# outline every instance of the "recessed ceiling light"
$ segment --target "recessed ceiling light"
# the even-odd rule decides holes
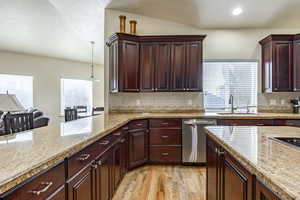
[[[240,15],[243,11],[242,8],[238,7],[236,8],[232,11],[232,13],[235,17],[236,16]]]

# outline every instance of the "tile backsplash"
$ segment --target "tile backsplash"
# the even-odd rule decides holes
[[[203,102],[203,93],[193,92],[188,93],[184,92],[168,92],[164,93],[120,93],[110,94],[109,102],[110,112],[164,112],[169,111],[167,112],[175,111],[173,112],[184,111],[186,112],[191,111],[204,111]],[[290,103],[290,99],[297,98],[300,94],[300,93],[296,93],[259,93],[257,99],[258,97],[258,111],[265,112],[292,112],[292,107]]]
[[[173,92],[163,92],[159,93],[122,93],[110,94],[109,105],[111,111],[117,111],[149,112],[180,111],[203,111],[203,102],[202,93],[193,92],[189,93]]]

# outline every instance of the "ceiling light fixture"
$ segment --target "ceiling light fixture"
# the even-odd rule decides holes
[[[91,45],[91,73],[90,80],[93,81],[99,82],[99,80],[95,80],[94,71],[94,46],[95,42],[94,41],[90,41]]]
[[[232,11],[232,13],[235,17],[236,16],[240,15],[243,11],[242,8],[238,7],[236,8]]]

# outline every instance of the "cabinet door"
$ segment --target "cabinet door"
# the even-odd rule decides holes
[[[171,47],[170,43],[158,43],[156,48],[155,61],[155,90],[161,92],[166,91],[170,91],[170,83],[171,63]]]
[[[272,59],[272,47],[271,43],[267,43],[262,46],[262,91],[265,92],[272,92],[272,80],[273,75],[272,72],[273,72],[272,68],[273,64]]]
[[[206,148],[207,166],[206,176],[207,178],[206,199],[209,200],[219,200],[218,193],[219,195],[219,183],[218,179],[219,175],[219,162],[217,153],[218,149],[216,145],[213,141],[213,140],[208,137],[207,138]]]
[[[140,78],[139,71],[139,46],[138,42],[128,41],[123,40],[125,41],[121,41],[121,52],[119,52],[120,60],[119,68],[120,70],[119,79],[120,77],[119,87],[121,91],[126,92],[138,92],[139,90],[139,76]]]
[[[189,91],[202,91],[202,61],[202,42],[189,42],[187,43],[186,44],[186,89]]]
[[[109,48],[109,65],[110,83],[110,91],[113,92],[118,92],[118,57],[118,43],[116,40]]]
[[[294,55],[293,53],[294,63],[293,62],[294,69],[293,73],[294,75],[294,91],[300,91],[300,40],[296,40],[298,41],[294,41],[293,51]]]
[[[280,198],[279,198],[270,190],[266,187],[259,181],[257,179],[256,184],[256,198],[254,199],[259,200],[280,200]]]
[[[286,92],[291,91],[293,90],[292,83],[293,85],[292,68],[292,42],[286,41],[282,41],[284,42],[274,42],[273,45],[274,45],[273,49],[275,66],[273,69],[273,81],[274,91],[277,92]]]
[[[172,43],[171,65],[171,83],[172,91],[185,91],[186,89],[186,78],[185,80],[186,74],[186,44],[183,42],[175,42],[177,43]]]
[[[243,168],[234,160],[227,154],[225,154],[223,162],[222,186],[221,190],[224,196],[222,199],[225,200],[252,200],[252,175],[247,171]]]
[[[140,90],[143,92],[152,92],[154,91],[154,87],[155,63],[155,53],[156,45],[153,43],[141,43],[140,46]]]
[[[117,187],[119,184],[121,180],[121,155],[122,157],[121,149],[121,145],[119,141],[113,148],[113,163],[112,167],[113,171],[112,170],[113,178],[113,194],[115,190],[116,192]]]
[[[127,135],[125,136],[120,140],[121,150],[121,179],[123,178],[127,171],[128,167],[128,140]]]
[[[109,152],[107,152],[102,156],[101,157],[99,161],[97,161],[97,166],[95,178],[96,180],[96,185],[95,189],[97,198],[97,200],[108,200],[111,198],[112,194],[111,190],[112,180],[112,175],[111,171],[112,167],[112,154],[110,150]]]
[[[129,168],[133,168],[142,165],[147,162],[148,158],[148,135],[146,130],[137,130],[139,131],[131,132],[129,134]]]
[[[93,168],[90,166],[73,178],[68,184],[68,200],[93,200],[95,199],[94,188],[94,183]]]

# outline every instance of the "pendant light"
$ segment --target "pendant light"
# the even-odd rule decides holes
[[[94,71],[94,46],[95,42],[94,41],[90,41],[91,45],[91,73],[90,80],[93,81],[99,82],[101,80],[95,80]]]

